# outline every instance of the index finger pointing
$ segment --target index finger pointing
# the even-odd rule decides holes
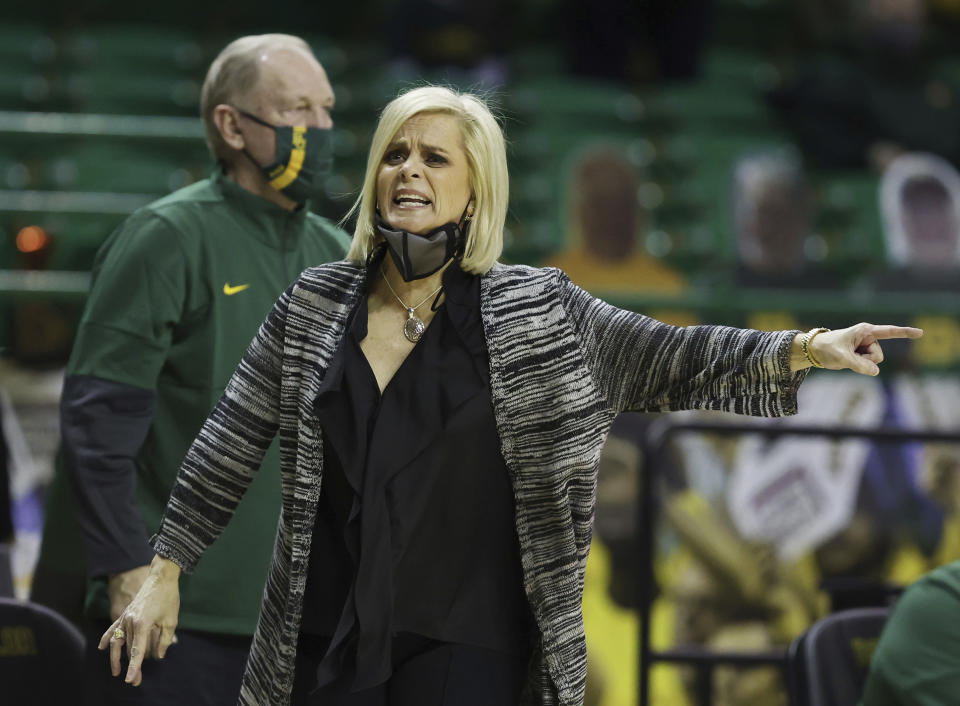
[[[902,338],[915,339],[920,338],[923,334],[923,330],[918,328],[902,326],[886,325],[871,325],[870,333],[878,339],[889,339]]]

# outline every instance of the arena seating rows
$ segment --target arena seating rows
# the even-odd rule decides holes
[[[0,245],[0,269],[37,267],[37,260],[17,251],[14,238],[25,226],[38,225],[50,234],[52,245],[41,264],[48,269],[88,270],[98,245],[123,217],[123,210],[204,176],[212,167],[196,116],[202,70],[227,38],[145,26],[105,26],[75,32],[49,32],[38,25],[7,25],[0,29],[0,63],[9,68],[0,79]],[[512,179],[506,258],[536,264],[561,247],[566,236],[564,202],[569,161],[584,145],[601,139],[623,150],[638,171],[642,207],[648,210],[652,233],[647,249],[695,282],[704,271],[714,272],[734,262],[730,186],[733,163],[748,152],[790,144],[764,105],[761,91],[776,80],[776,68],[734,12],[717,31],[720,36],[704,58],[703,77],[695,82],[653,85],[636,91],[614,83],[557,76],[558,61],[549,48],[529,47],[508,58],[509,83],[495,90],[505,119]],[[469,84],[469,78],[447,72],[423,75],[403,64],[390,64],[379,47],[312,36],[311,43],[326,66],[337,93],[336,170],[316,208],[335,217],[346,211],[360,183],[371,130],[380,107],[402,86],[424,80]],[[847,264],[868,265],[882,260],[873,177],[858,175],[817,177],[817,227],[824,240],[826,257],[844,271]],[[100,212],[86,200],[47,199],[41,212],[19,196],[34,191],[99,195]],[[62,114],[64,125],[36,132],[36,112]]]

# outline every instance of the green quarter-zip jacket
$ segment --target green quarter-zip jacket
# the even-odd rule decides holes
[[[94,266],[92,286],[68,366],[61,409],[65,462],[73,480],[91,582],[87,598],[88,613],[96,617],[108,616],[106,576],[149,563],[153,553],[147,539],[157,528],[184,455],[275,300],[303,269],[343,257],[349,237],[328,221],[304,209],[292,213],[241,188],[218,171],[209,178],[180,190],[135,212],[102,246]],[[272,548],[280,506],[279,459],[274,445],[267,450],[262,471],[248,489],[239,516],[194,574],[181,579],[181,628],[236,634],[253,634]]]

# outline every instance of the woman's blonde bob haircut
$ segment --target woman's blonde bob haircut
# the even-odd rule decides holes
[[[346,257],[352,262],[365,263],[371,252],[383,240],[375,228],[377,176],[387,149],[402,126],[414,115],[436,112],[452,114],[460,120],[464,149],[467,156],[470,181],[474,202],[474,213],[469,226],[467,242],[460,268],[474,274],[485,274],[502,254],[503,234],[509,194],[509,185],[504,137],[498,122],[484,101],[477,96],[438,86],[425,86],[406,91],[390,102],[383,110],[373,137],[361,192],[345,219],[357,213],[357,220],[351,247]]]

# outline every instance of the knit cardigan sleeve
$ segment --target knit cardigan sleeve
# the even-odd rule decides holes
[[[720,326],[675,327],[637,313],[619,309],[585,292],[558,271],[560,296],[596,384],[614,411],[667,411],[685,409],[721,410],[756,416],[782,416],[796,413],[796,392],[808,371],[790,372],[790,348],[797,331],[764,332]]]
[[[202,427],[181,465],[158,531],[149,541],[158,554],[172,560],[188,573],[192,571],[203,552],[220,534],[226,526],[259,467],[263,457],[278,430],[282,356],[286,316],[293,285],[277,301],[243,356],[217,404]]]

